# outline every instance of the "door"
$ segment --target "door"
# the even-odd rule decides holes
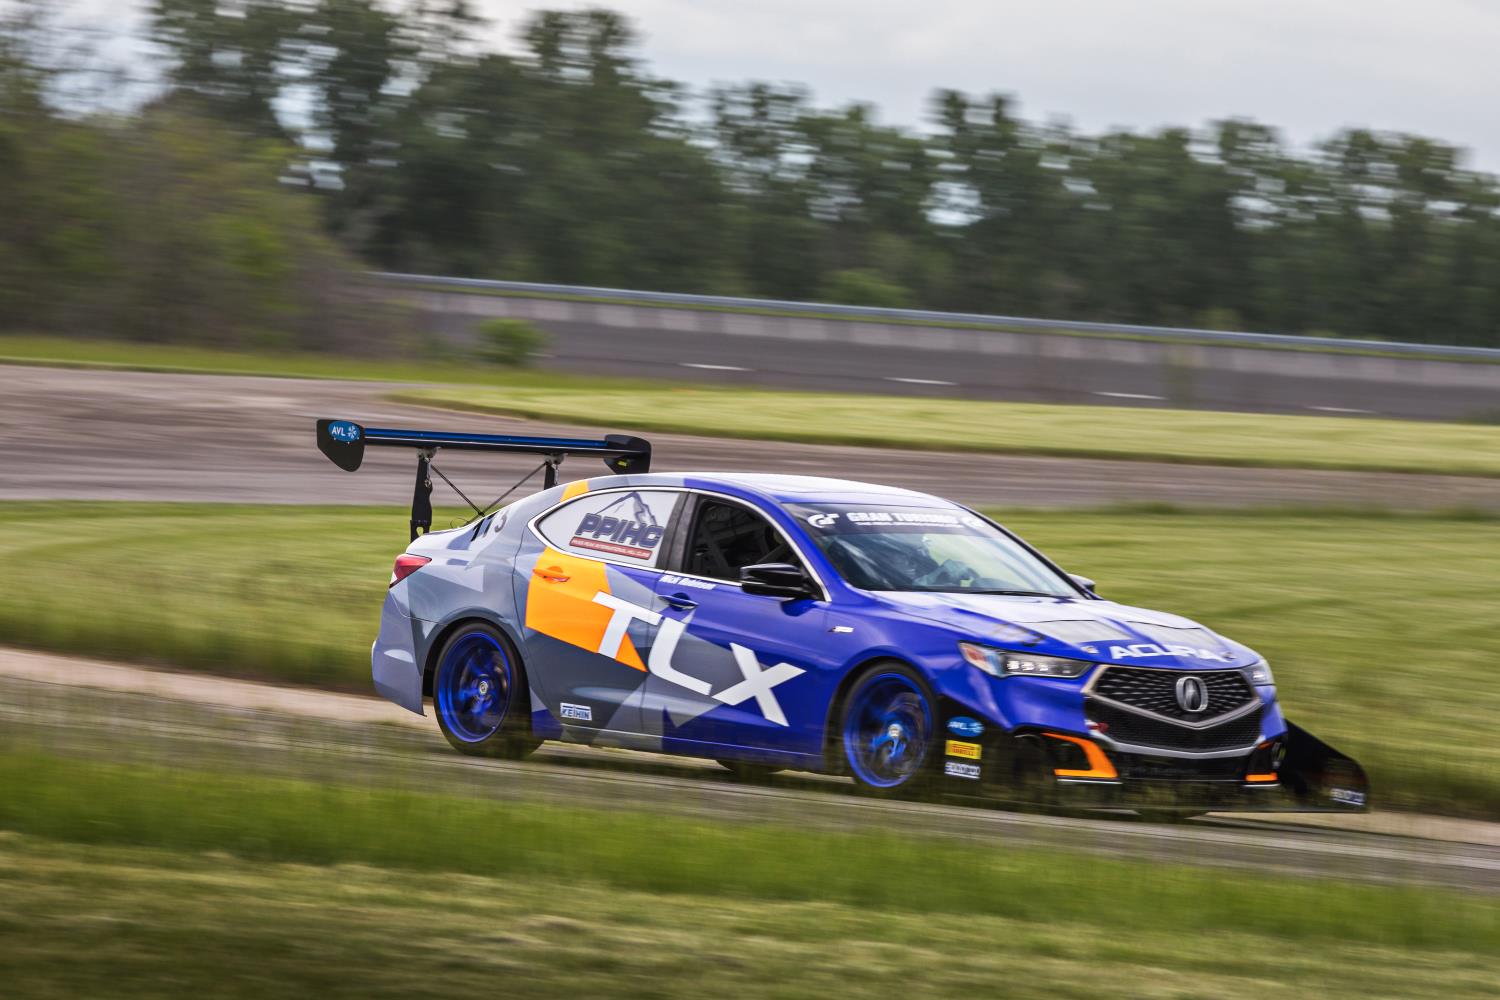
[[[544,544],[531,567],[525,585],[525,638],[533,693],[563,726],[628,733],[639,732],[638,694],[647,676],[647,662],[661,616],[652,608],[666,541],[686,495],[676,490],[626,490],[591,492],[563,504],[538,519],[535,527]]]
[[[788,537],[760,511],[747,503],[709,495],[694,495],[686,533],[657,582],[656,595],[661,618],[651,655],[641,723],[646,732],[659,733],[668,751],[713,756],[717,747],[750,749],[732,756],[795,763],[777,755],[795,754],[821,758],[824,715],[836,681],[835,663],[825,660],[827,605],[822,599],[783,600],[744,593],[737,581],[741,567],[768,562],[802,564],[802,557]]]

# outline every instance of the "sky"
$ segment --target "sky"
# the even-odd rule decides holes
[[[1279,128],[1292,143],[1304,145],[1346,126],[1417,132],[1471,149],[1471,166],[1500,173],[1500,0],[1134,0],[605,0],[604,5],[631,15],[644,39],[640,53],[655,73],[701,89],[713,83],[754,79],[807,84],[822,107],[858,100],[874,103],[887,124],[923,125],[931,92],[938,87],[1013,94],[1027,119],[1065,118],[1082,130],[1191,125],[1231,116],[1250,117]],[[576,0],[472,0],[488,18],[494,44],[508,48],[527,10],[598,5]],[[130,25],[132,0],[70,0],[77,15],[101,27]]]

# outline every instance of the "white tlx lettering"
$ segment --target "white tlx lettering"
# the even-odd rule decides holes
[[[648,668],[651,673],[665,680],[683,687],[700,695],[709,695],[712,686],[703,680],[678,671],[670,664],[680,639],[686,628],[686,621],[670,618],[663,618],[656,638],[649,653]]]
[[[729,705],[737,705],[751,697],[755,698],[762,713],[767,720],[782,726],[788,726],[788,720],[770,689],[806,671],[783,661],[763,671],[757,658],[750,649],[732,642],[729,647],[745,680],[713,695],[718,700]]]
[[[686,631],[688,621],[667,617],[604,592],[596,592],[591,600],[595,603],[610,608],[612,613],[597,648],[598,654],[617,659],[632,620],[660,627],[648,655],[647,670],[655,676],[700,695],[711,696],[722,703],[733,706],[754,698],[761,712],[768,721],[781,726],[790,725],[771,689],[807,671],[785,662],[764,669],[751,649],[731,642],[730,649],[743,680],[715,694],[709,682],[676,669],[671,663],[681,640]]]
[[[600,642],[597,652],[605,656],[616,659],[631,620],[637,619],[652,625],[658,624],[663,618],[659,613],[638,606],[601,591],[593,595],[593,602],[610,608],[613,613]]]

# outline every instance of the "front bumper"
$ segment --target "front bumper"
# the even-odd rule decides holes
[[[1028,727],[1009,732],[993,730],[977,740],[946,739],[941,773],[946,790],[952,794],[983,797],[1005,803],[1068,808],[1124,808],[1199,811],[1365,811],[1368,801],[1368,782],[1358,764],[1290,724],[1283,734],[1248,747],[1205,754],[1187,754],[1120,746],[1091,734]]]

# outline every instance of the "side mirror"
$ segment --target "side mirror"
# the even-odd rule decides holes
[[[768,563],[743,567],[739,573],[743,593],[779,598],[785,600],[815,597],[818,592],[813,582],[801,567],[785,563]]]
[[[1072,581],[1080,586],[1092,595],[1096,590],[1096,582],[1089,578],[1076,574],[1068,574]]]

